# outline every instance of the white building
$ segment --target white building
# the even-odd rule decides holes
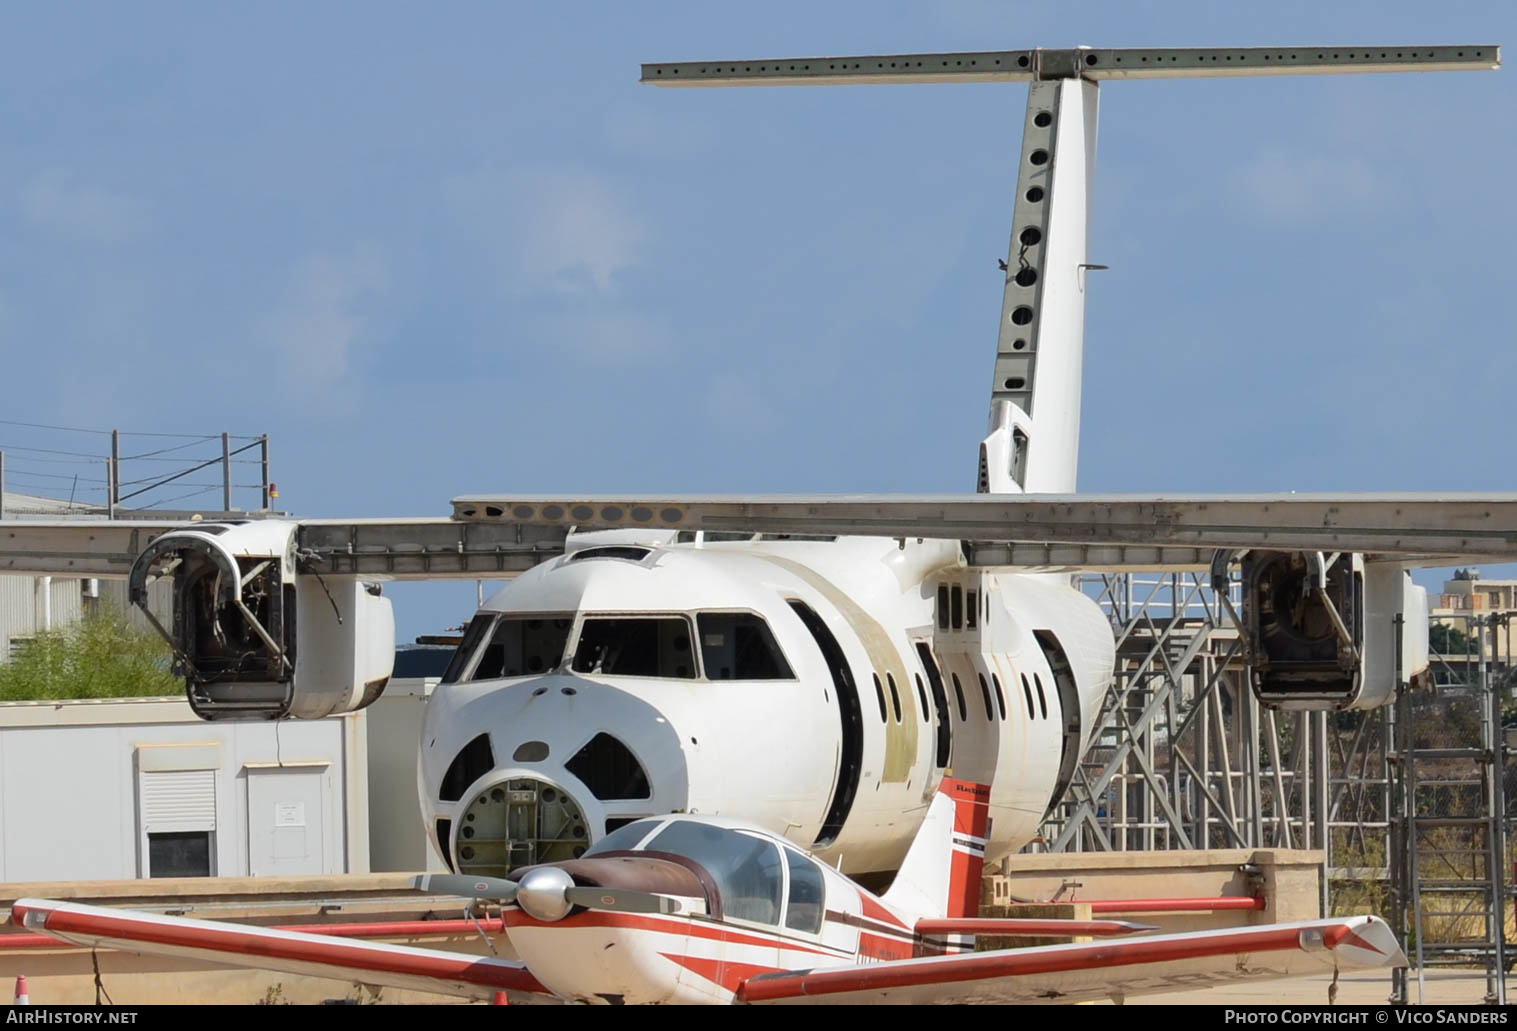
[[[0,882],[180,876],[307,875],[369,872],[367,728],[363,711],[314,721],[206,723],[195,717],[184,697],[0,703]]]
[[[147,630],[150,623],[129,603],[127,582],[123,579],[83,579],[43,576],[0,575],[0,661],[6,661],[40,631],[65,627],[80,620],[91,605],[106,604],[128,615],[134,625]],[[3,492],[3,518],[20,519],[104,518],[104,511],[43,497]],[[149,598],[155,616],[167,626],[172,623],[171,582],[166,580],[149,588]]]

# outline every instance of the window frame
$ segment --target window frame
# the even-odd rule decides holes
[[[698,609],[688,614],[692,619],[696,632],[695,642],[700,660],[697,679],[713,683],[734,683],[743,684],[766,683],[795,683],[800,679],[782,645],[778,634],[774,631],[772,621],[764,614],[752,608],[730,607],[726,608]],[[787,677],[764,678],[759,680],[738,678],[714,679],[707,676],[704,659],[704,643],[700,638],[700,619],[702,615],[726,616],[748,615],[758,620],[764,627],[779,659],[789,673]]]
[[[582,610],[576,613],[565,652],[565,660],[559,667],[576,676],[602,676],[650,681],[666,681],[683,683],[705,680],[694,614],[688,611],[601,611],[587,612]],[[685,622],[690,639],[693,669],[692,676],[686,677],[615,673],[596,674],[575,669],[575,661],[586,622],[596,619],[645,619],[656,620],[676,618]]]
[[[566,619],[569,623],[566,633],[565,646],[558,657],[557,663],[541,671],[523,673],[512,676],[501,676],[486,678],[490,680],[515,680],[530,679],[548,675],[562,668],[566,661],[572,661],[568,643],[577,639],[578,625],[578,613],[573,611],[544,613],[509,610],[492,610],[490,614],[492,618],[488,632],[476,646],[459,678],[451,683],[465,684],[475,682],[475,674],[502,623],[509,621]]]

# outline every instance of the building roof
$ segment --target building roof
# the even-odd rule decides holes
[[[80,502],[71,502],[64,500],[9,491],[3,493],[3,517],[9,519],[42,518],[54,518],[74,516],[87,517],[104,517],[107,513],[102,507]]]

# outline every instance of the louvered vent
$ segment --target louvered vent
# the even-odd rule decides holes
[[[601,732],[593,738],[566,764],[566,769],[584,782],[598,800],[643,799],[652,797],[647,776],[643,768],[624,743],[615,737]]]

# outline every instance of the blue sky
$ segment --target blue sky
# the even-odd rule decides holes
[[[969,491],[985,415],[1025,89],[998,85],[665,91],[638,85],[639,62],[1045,46],[1517,43],[1517,8],[1505,3],[946,3],[170,4],[8,5],[0,26],[0,419],[145,431],[270,433],[282,506],[305,516],[446,514],[451,496],[470,491]],[[1119,83],[1104,86],[1090,260],[1110,265],[1089,297],[1082,491],[1511,490],[1514,282],[1517,69],[1490,73]],[[402,639],[461,620],[473,605],[474,585],[396,587]]]

